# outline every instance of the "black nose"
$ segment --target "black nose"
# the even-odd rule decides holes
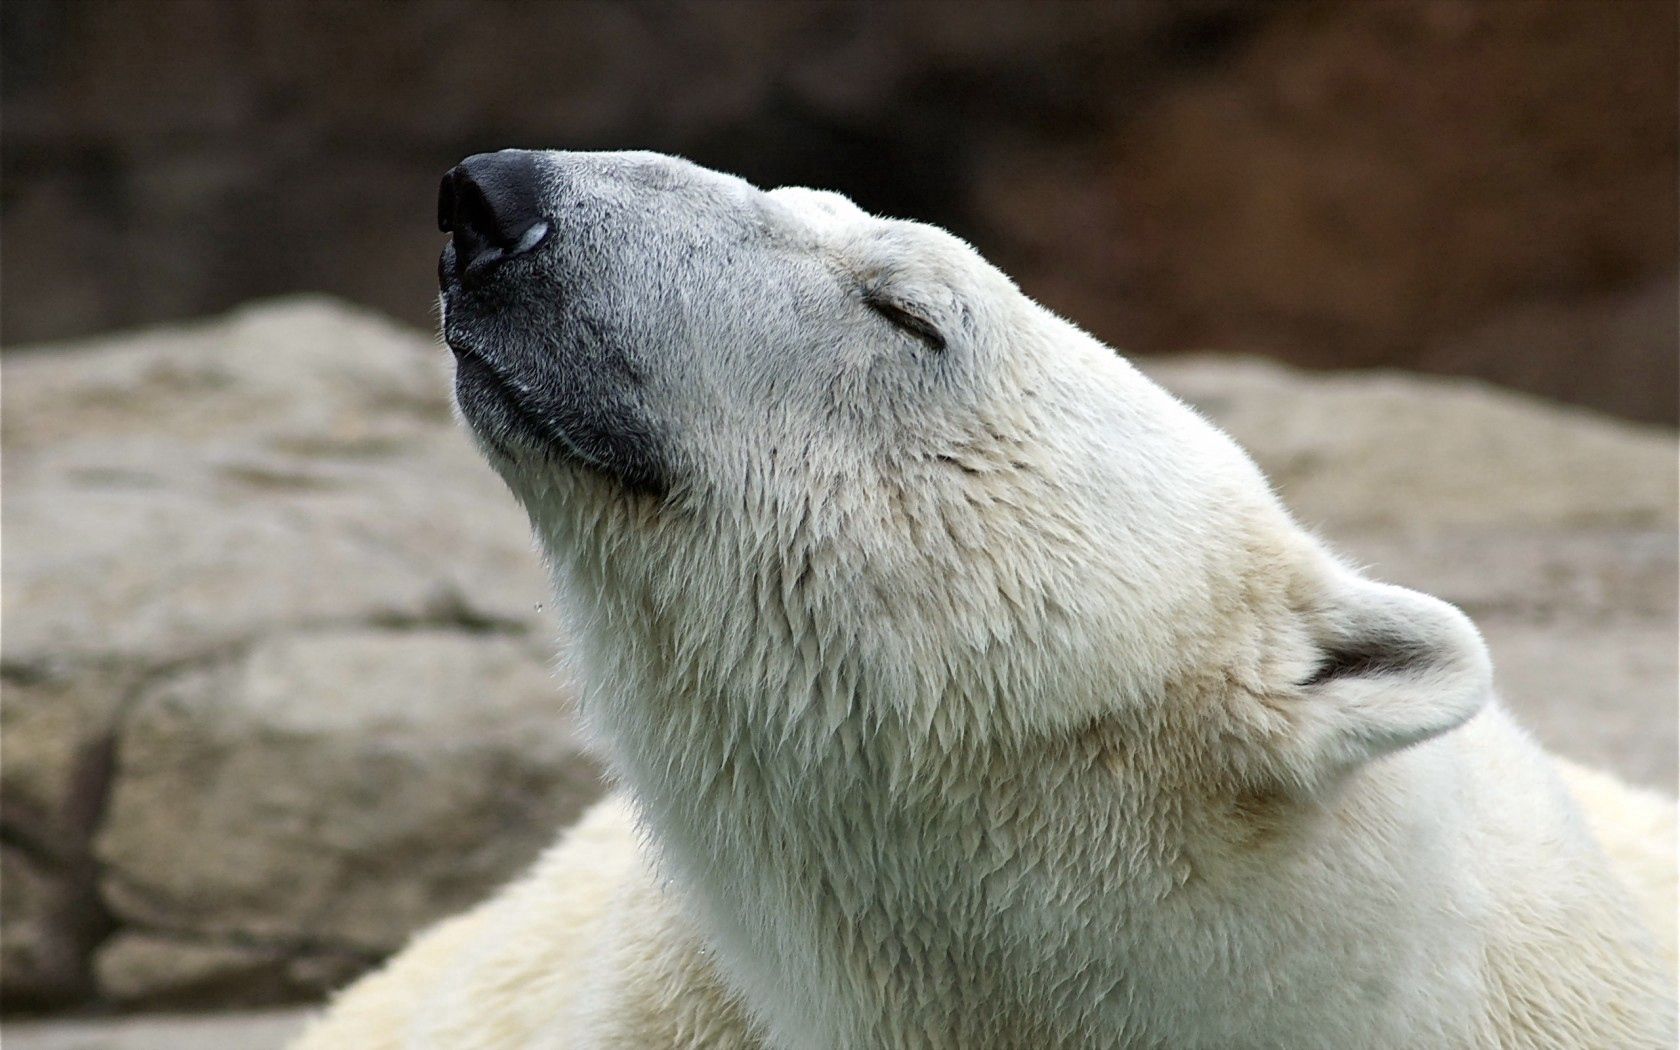
[[[452,234],[457,275],[481,272],[502,260],[533,249],[546,237],[549,229],[540,212],[542,197],[541,174],[535,152],[511,149],[469,157],[444,175],[439,189],[439,229]]]

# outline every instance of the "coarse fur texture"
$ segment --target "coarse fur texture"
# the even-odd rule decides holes
[[[1361,577],[1293,522],[1241,449],[1094,339],[1030,301],[959,239],[924,225],[873,218],[832,193],[770,191],[658,154],[549,153],[535,166],[547,240],[470,280],[445,277],[445,337],[461,359],[457,400],[488,456],[530,514],[566,614],[584,711],[624,788],[502,896],[434,930],[342,997],[303,1047],[934,1047],[1645,1048],[1673,1044],[1673,803],[1552,762],[1493,699],[1486,651],[1472,624],[1445,602]]]

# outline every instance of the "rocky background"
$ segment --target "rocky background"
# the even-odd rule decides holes
[[[876,210],[952,225],[1049,303],[1119,345],[1248,445],[1302,517],[1382,577],[1439,594],[1470,611],[1490,640],[1504,694],[1551,747],[1672,791],[1676,780],[1677,486],[1677,58],[1680,12],[1669,0],[1355,3],[567,3],[333,0],[8,0],[0,6],[0,436],[6,476],[0,523],[0,1000],[7,1043],[28,1050],[277,1046],[297,1022],[296,1010],[393,951],[413,929],[481,897],[525,863],[602,788],[552,663],[563,650],[522,516],[449,416],[448,357],[428,334],[438,235],[432,225],[436,177],[463,154],[508,145],[671,149],[758,180],[835,186]]]
[[[330,290],[420,327],[430,323],[436,179],[463,154],[507,145],[669,149],[765,183],[799,182],[846,190],[868,208],[945,224],[966,235],[1038,297],[1135,354],[1217,347],[1322,367],[1388,366],[1470,375],[1642,420],[1675,422],[1680,10],[1671,0],[1407,0],[1361,3],[1190,0],[1114,3],[933,2],[467,3],[454,0],[7,0],[0,8],[0,205],[6,244],[0,341],[8,346],[223,310],[256,296]]]
[[[411,930],[482,897],[528,861],[601,787],[551,663],[562,650],[524,518],[449,414],[448,356],[431,337],[332,300],[305,298],[252,307],[214,321],[18,354],[4,366],[3,634],[0,638],[0,993],[9,1012],[224,1008],[309,1002],[398,947]],[[1467,609],[1488,636],[1504,695],[1549,746],[1671,791],[1676,779],[1676,434],[1457,381],[1367,372],[1318,377],[1247,357],[1201,356],[1151,363],[1150,372],[1226,427],[1255,454],[1297,513],[1381,577],[1433,592]],[[7,1028],[19,1047],[266,1045],[288,1030],[295,1017],[257,1015],[253,1020]]]

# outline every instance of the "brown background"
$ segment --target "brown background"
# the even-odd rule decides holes
[[[871,209],[943,223],[966,235],[1035,295],[1132,353],[1204,348],[1260,352],[1315,366],[1386,366],[1469,374],[1648,421],[1676,420],[1676,5],[1668,0],[1246,4],[751,3],[161,2],[6,2],[3,7],[4,130],[0,184],[4,256],[0,338],[7,346],[222,310],[250,298],[297,290],[330,290],[423,326],[431,322],[435,178],[462,154],[509,145],[672,150],[766,183],[800,182],[842,189]]]

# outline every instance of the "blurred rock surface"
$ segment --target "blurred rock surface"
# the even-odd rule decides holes
[[[1477,622],[1493,653],[1497,689],[1548,747],[1671,792],[1675,790],[1680,652],[1676,650],[1680,496],[1680,450],[1672,430],[1631,424],[1466,381],[1377,372],[1315,376],[1252,359],[1208,356],[1144,362],[1145,371],[1219,423],[1253,454],[1298,518],[1377,577],[1435,594],[1461,607]]]
[[[32,1022],[11,1021],[0,1026],[0,1039],[9,1050],[282,1050],[302,1029],[308,1016],[305,1010],[279,1010],[211,1016],[156,1016],[103,1020]]]
[[[5,368],[4,631],[0,738],[7,909],[1,960],[8,1008],[43,1007],[89,1000],[181,1006],[310,997],[400,945],[410,930],[473,901],[528,860],[597,790],[594,764],[581,752],[565,689],[549,675],[554,633],[543,577],[521,513],[451,420],[446,355],[430,338],[318,299],[245,311],[207,325],[161,330],[8,361]]]
[[[325,299],[262,304],[207,323],[147,331],[7,359],[0,422],[5,455],[0,761],[4,1000],[9,1009],[98,1004],[153,1008],[250,1005],[313,998],[398,946],[409,931],[480,897],[521,866],[599,789],[562,685],[548,675],[555,635],[544,579],[521,513],[449,415],[447,355],[428,337]],[[1299,516],[1381,577],[1436,593],[1465,607],[1488,636],[1506,697],[1549,746],[1664,788],[1676,781],[1676,435],[1463,382],[1378,373],[1317,377],[1246,358],[1204,356],[1144,363],[1150,373],[1220,423],[1255,454]]]

